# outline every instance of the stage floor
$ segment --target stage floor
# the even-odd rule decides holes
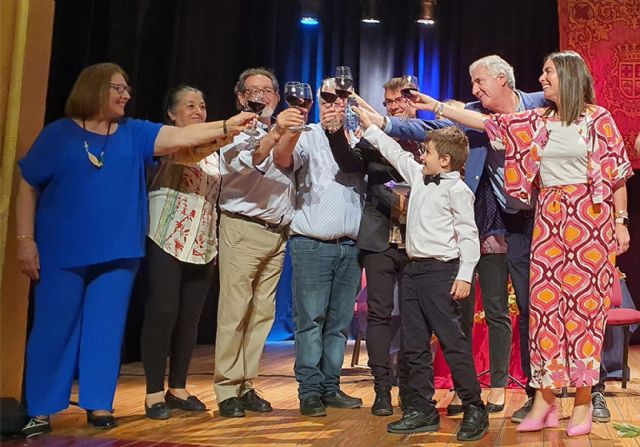
[[[445,409],[453,393],[440,389],[436,395],[441,413],[441,430],[432,434],[394,435],[386,433],[386,424],[399,418],[400,411],[396,408],[394,416],[378,417],[371,415],[370,410],[374,395],[371,375],[366,365],[367,360],[366,349],[363,343],[358,367],[350,368],[353,341],[348,344],[343,371],[342,388],[346,393],[363,398],[365,407],[355,410],[328,409],[328,416],[324,418],[310,418],[301,416],[298,411],[297,386],[292,372],[294,353],[292,342],[268,343],[263,357],[262,373],[255,385],[272,404],[275,411],[266,414],[250,413],[244,418],[219,418],[212,385],[213,346],[196,347],[188,384],[190,391],[204,401],[213,412],[194,414],[175,411],[171,420],[155,421],[144,417],[144,376],[140,362],[123,366],[115,401],[115,408],[119,426],[115,429],[104,431],[87,427],[85,412],[74,406],[52,418],[54,433],[27,441],[19,440],[2,442],[5,446],[56,447],[86,446],[93,447],[166,447],[182,445],[287,446],[375,447],[379,446],[462,445],[454,439],[461,417],[447,418]],[[632,378],[627,390],[622,390],[620,382],[607,382],[607,401],[612,414],[612,423],[595,424],[591,436],[569,439],[564,432],[571,412],[570,398],[561,400],[562,419],[560,428],[534,433],[518,434],[508,417],[525,402],[524,391],[509,389],[504,412],[491,415],[489,433],[480,441],[464,445],[491,446],[640,446],[640,438],[620,439],[611,425],[616,422],[627,422],[640,425],[640,346],[633,346],[630,355]],[[397,393],[394,388],[394,406]]]

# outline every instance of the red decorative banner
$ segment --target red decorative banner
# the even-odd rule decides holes
[[[580,53],[589,65],[595,82],[597,103],[610,111],[623,136],[634,169],[640,169],[640,156],[634,152],[634,144],[636,137],[640,132],[640,0],[558,0],[561,49],[570,49]]]

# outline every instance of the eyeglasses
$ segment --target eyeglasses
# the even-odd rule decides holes
[[[110,87],[114,89],[119,95],[123,95],[126,90],[131,96],[132,91],[132,87],[125,84],[117,84],[109,83]]]
[[[265,88],[261,89],[255,88],[247,88],[242,91],[246,95],[252,95],[257,93],[261,93],[264,95],[268,96],[272,96],[275,94],[275,90],[272,88]]]
[[[388,107],[394,105],[394,104],[401,105],[406,103],[406,99],[401,96],[395,99],[385,99],[383,102],[383,106]]]

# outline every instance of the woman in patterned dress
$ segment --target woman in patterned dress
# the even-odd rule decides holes
[[[495,149],[506,150],[505,173],[505,189],[510,195],[528,204],[537,193],[535,225],[533,235],[530,278],[530,318],[531,386],[538,388],[532,411],[518,427],[518,431],[534,431],[559,425],[553,390],[566,386],[576,386],[574,410],[566,432],[571,436],[587,434],[591,431],[591,386],[598,382],[603,334],[614,276],[616,254],[625,253],[629,245],[626,179],[633,175],[622,138],[609,112],[596,105],[591,75],[585,61],[575,52],[565,51],[549,55],[545,61],[540,81],[549,106],[515,114],[486,116],[470,111],[456,109],[422,94],[416,99],[416,108],[428,110],[473,128],[486,130]]]
[[[219,156],[217,152],[212,152],[231,140],[228,135],[212,143],[209,149],[210,156],[202,157],[203,150],[191,155],[186,151],[161,159],[159,167],[150,182],[149,197],[150,225],[147,244],[147,297],[141,336],[141,353],[147,381],[147,392],[145,402],[145,414],[152,419],[168,419],[172,408],[190,411],[203,411],[207,408],[201,401],[186,390],[187,373],[196,339],[199,320],[212,280],[217,252],[216,228],[217,224],[216,205],[220,187]],[[171,90],[166,97],[165,119],[167,123],[179,127],[205,122],[207,115],[203,93],[198,89],[184,85]],[[165,395],[164,380],[167,355],[170,359],[168,389]]]

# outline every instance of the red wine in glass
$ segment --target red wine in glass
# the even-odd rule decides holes
[[[408,98],[412,98],[418,91],[417,89],[412,87],[407,87],[409,88],[405,88],[401,89],[401,93],[403,97]]]
[[[313,100],[309,98],[303,98],[302,100],[302,104],[299,106],[309,111],[310,111],[311,107],[313,103]]]
[[[247,100],[247,105],[250,111],[259,115],[264,109],[266,106],[266,104],[261,102],[251,100]]]
[[[335,77],[336,91],[336,95],[341,98],[346,99],[351,95],[352,91],[351,91],[353,84],[353,79],[346,77]]]
[[[292,94],[285,96],[285,100],[287,104],[291,107],[304,107],[304,102],[305,102],[304,98],[299,97],[293,94]]]
[[[335,93],[330,92],[326,91],[321,91],[320,95],[323,100],[328,103],[334,103],[337,99],[337,94]]]

